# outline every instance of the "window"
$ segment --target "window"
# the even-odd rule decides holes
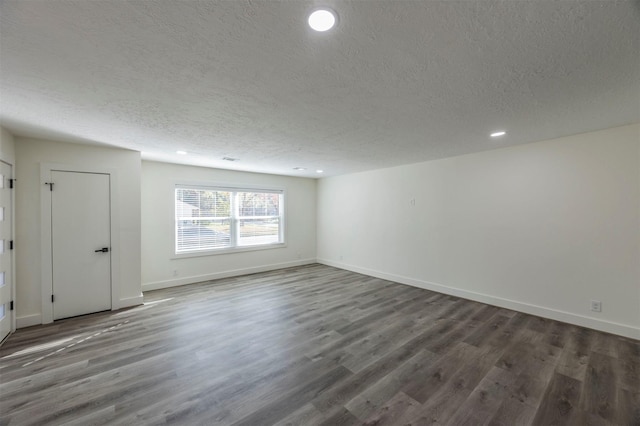
[[[178,185],[175,190],[175,254],[232,249],[279,244],[284,243],[283,228],[283,190],[263,190],[232,188],[183,186]]]

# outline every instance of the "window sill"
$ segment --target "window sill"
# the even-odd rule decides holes
[[[170,258],[173,260],[187,258],[211,256],[241,253],[245,252],[266,250],[283,248],[287,247],[287,243],[276,243],[276,244],[249,246],[219,249],[206,250],[181,253],[176,253]]]

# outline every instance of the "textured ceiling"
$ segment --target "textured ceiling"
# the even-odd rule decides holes
[[[640,121],[640,1],[508,1],[370,1],[110,1],[2,0],[0,8],[0,123],[17,135],[115,146],[141,151],[146,159],[252,171],[316,177],[315,169],[324,169],[326,176],[428,160],[547,139]],[[326,33],[315,33],[306,26],[306,15],[320,4],[332,7],[339,14],[339,26]],[[508,136],[491,140],[489,132],[505,129]],[[224,156],[241,159],[233,163],[221,160]],[[185,156],[176,155],[176,149],[190,152]]]

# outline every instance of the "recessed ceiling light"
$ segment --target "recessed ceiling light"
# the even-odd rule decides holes
[[[504,131],[500,131],[492,133],[489,135],[492,137],[498,137],[503,136],[507,133]]]
[[[295,167],[292,169],[298,171],[302,171],[306,170],[306,168],[300,167]]]
[[[188,153],[185,151],[179,150],[175,152],[177,153],[176,154],[182,155],[186,155]]]
[[[334,27],[336,20],[336,14],[331,10],[327,8],[323,8],[316,10],[310,14],[308,19],[308,23],[311,28],[316,31],[321,32],[327,31]]]
[[[319,173],[320,174],[324,172],[323,170],[319,169],[315,171],[317,172],[315,173]]]

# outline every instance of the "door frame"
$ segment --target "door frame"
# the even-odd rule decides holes
[[[8,251],[11,255],[10,270],[11,282],[11,297],[14,306],[13,310],[9,310],[11,328],[9,336],[16,331],[17,312],[16,305],[17,307],[16,286],[16,257],[13,249]],[[10,193],[11,201],[11,240],[15,240],[15,225],[16,221],[15,210],[15,185]],[[15,180],[15,162],[11,162],[10,160],[3,158],[0,152],[0,161],[10,166],[11,168],[11,175],[7,178]]]
[[[118,169],[106,168],[87,167],[54,163],[40,163],[40,177],[41,232],[41,300],[42,324],[53,323],[53,306],[51,299],[53,284],[52,222],[52,193],[47,183],[50,179],[52,171],[105,174],[110,176],[110,200],[111,250],[111,310],[118,310],[120,306],[120,242],[119,205],[117,193],[118,181]],[[53,190],[55,191],[55,184]]]

